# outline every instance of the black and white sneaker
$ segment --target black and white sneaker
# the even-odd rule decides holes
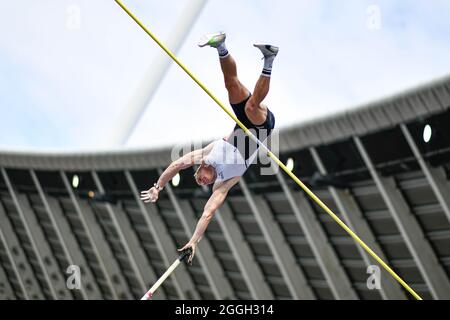
[[[276,56],[279,50],[279,48],[275,46],[268,44],[254,44],[254,47],[260,49],[264,56],[264,58],[272,56]]]

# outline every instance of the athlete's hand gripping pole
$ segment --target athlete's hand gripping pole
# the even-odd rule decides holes
[[[191,248],[187,248],[187,249],[181,252],[179,256],[174,262],[167,270],[157,281],[147,292],[140,300],[147,300],[151,299],[155,292],[170,275],[172,274],[182,261],[189,257],[192,253],[192,249]]]

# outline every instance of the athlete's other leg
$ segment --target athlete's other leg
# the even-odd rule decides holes
[[[278,52],[278,47],[270,45],[262,44],[255,44],[254,46],[261,50],[264,56],[264,67],[262,72],[256,84],[254,89],[253,94],[247,102],[245,107],[245,111],[248,117],[252,123],[256,125],[260,125],[264,123],[266,119],[267,115],[267,108],[262,102],[268,94],[270,86],[270,80],[273,61]]]
[[[245,111],[247,116],[252,123],[256,125],[260,125],[264,123],[266,119],[267,115],[267,108],[262,102],[268,94],[270,85],[270,77],[266,77],[261,75],[258,80],[255,86],[253,94],[247,102],[245,106]]]
[[[221,67],[224,77],[225,86],[228,92],[229,100],[230,104],[237,104],[245,100],[250,95],[250,91],[239,81],[237,74],[237,70],[236,63],[233,57],[229,54],[226,58],[220,58],[220,63]]]
[[[208,45],[217,49],[218,51],[220,63],[224,78],[225,86],[228,92],[229,100],[231,104],[237,104],[245,100],[250,94],[250,92],[238,79],[236,63],[233,57],[229,53],[227,49],[225,44],[226,34],[222,32],[217,33],[205,35],[199,43],[199,46],[202,47]]]

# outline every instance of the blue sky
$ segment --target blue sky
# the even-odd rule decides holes
[[[227,99],[215,49],[196,47],[197,40],[207,31],[224,30],[228,33],[227,43],[229,51],[236,58],[240,79],[249,89],[253,88],[262,68],[261,54],[251,44],[262,41],[272,42],[281,48],[274,64],[271,90],[266,101],[277,117],[277,126],[283,127],[325,116],[384,97],[450,73],[450,1],[392,0],[376,1],[354,0],[251,1],[233,0],[227,1],[209,0],[177,56],[225,103]],[[31,150],[98,150],[108,148],[107,142],[120,122],[125,107],[156,56],[162,52],[112,0],[19,0],[0,2],[0,149]],[[127,144],[128,148],[150,148],[181,142],[222,136],[231,130],[233,123],[177,66],[172,65],[140,120],[136,129]],[[124,0],[131,10],[164,42],[189,0]],[[370,7],[380,11],[380,29],[369,28],[367,24],[373,16]],[[74,11],[79,11],[79,28],[70,27]]]

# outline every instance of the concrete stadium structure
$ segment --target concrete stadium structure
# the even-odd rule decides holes
[[[148,188],[170,161],[171,149],[158,150],[72,154],[44,154],[0,151],[0,299],[139,299],[178,255],[176,250],[190,238],[209,193],[194,184],[192,169],[182,172],[179,187],[167,186],[156,205],[145,205],[139,201],[139,191]],[[294,172],[415,290],[425,299],[450,299],[450,77],[366,106],[282,130],[280,134],[280,159],[294,159]],[[380,289],[368,289],[368,267],[376,263],[333,220],[314,203],[283,173],[261,176],[258,167],[253,165],[230,194],[226,202],[217,213],[200,245],[193,266],[181,265],[156,293],[154,299],[409,299],[413,298],[382,268]],[[70,273],[67,269],[71,265],[80,266],[82,289],[68,290],[66,283]],[[431,125],[432,137],[428,143],[423,142],[422,134],[425,124]],[[71,186],[74,175],[79,179],[78,187]]]

